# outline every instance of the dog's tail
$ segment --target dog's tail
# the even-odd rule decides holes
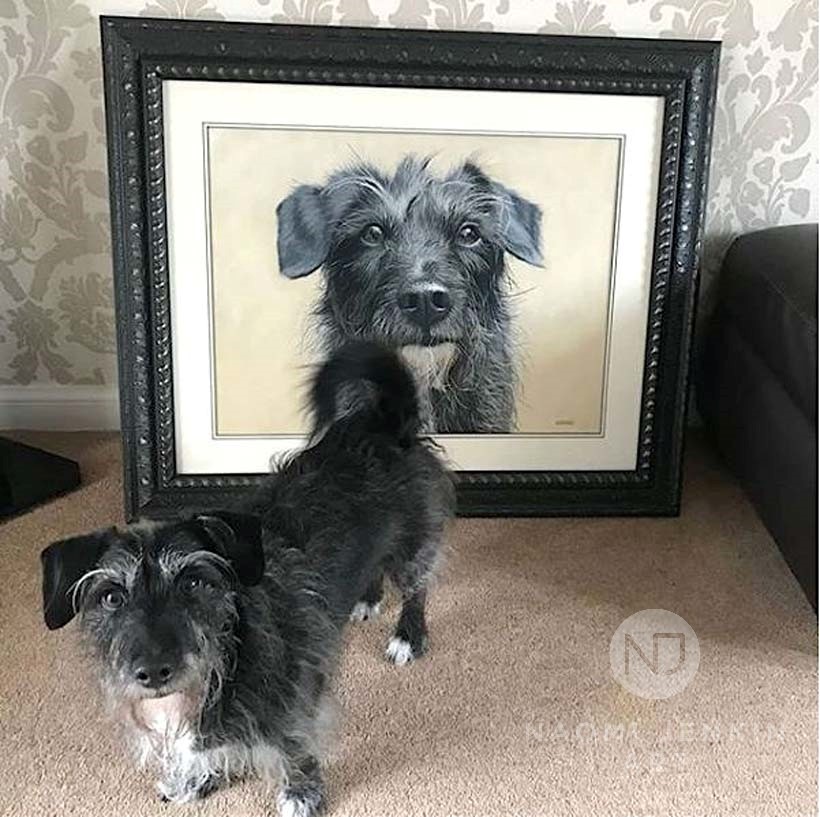
[[[366,418],[368,432],[385,433],[396,438],[403,445],[411,444],[417,437],[420,427],[419,407],[415,384],[411,374],[396,354],[385,347],[370,342],[354,341],[346,344],[333,353],[320,367],[311,385],[310,398],[314,421],[314,437],[338,418],[353,416]],[[362,389],[363,384],[369,388]]]

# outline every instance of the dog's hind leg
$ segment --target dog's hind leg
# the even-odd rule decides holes
[[[372,581],[361,598],[354,607],[350,615],[350,621],[361,621],[373,618],[379,615],[383,593],[383,577],[380,571],[378,576]]]
[[[426,587],[405,596],[398,623],[393,635],[388,644],[386,651],[387,658],[396,665],[404,665],[423,655],[427,648],[428,638],[425,617]]]
[[[395,631],[387,646],[386,656],[395,665],[404,665],[420,657],[427,651],[428,639],[425,612],[427,588],[435,570],[443,530],[438,526],[431,526],[420,544],[416,537],[406,539],[400,552],[402,556],[388,563],[387,570],[391,580],[402,594],[403,604]]]

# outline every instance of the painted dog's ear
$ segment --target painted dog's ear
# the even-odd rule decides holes
[[[261,520],[257,515],[222,511],[215,511],[195,517],[195,521],[202,526],[207,536],[214,544],[218,553],[228,560],[241,583],[247,586],[255,585],[261,580],[264,570],[265,562],[262,544],[262,529]]]
[[[277,211],[277,244],[280,273],[289,278],[303,277],[317,270],[326,260],[330,250],[332,229],[332,216],[330,202],[320,187],[303,185],[297,188],[278,204]]]
[[[72,596],[75,585],[84,575],[94,568],[112,540],[116,528],[110,528],[105,530],[54,542],[41,552],[43,612],[46,626],[51,630],[58,629],[66,625],[75,615]]]
[[[541,230],[542,212],[540,207],[517,194],[512,190],[499,183],[493,183],[493,190],[501,206],[502,242],[505,250],[521,260],[534,266],[544,266],[541,250]]]

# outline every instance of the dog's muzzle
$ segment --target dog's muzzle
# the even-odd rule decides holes
[[[442,321],[450,314],[452,307],[452,299],[448,290],[440,286],[425,285],[403,290],[398,297],[398,306],[403,316],[419,328],[425,332],[429,332],[431,328]]]

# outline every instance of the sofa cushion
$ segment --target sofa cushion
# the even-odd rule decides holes
[[[816,224],[772,228],[741,236],[732,245],[724,261],[718,297],[724,314],[734,323],[738,331],[769,367],[808,418],[816,423],[817,409],[817,304],[818,228]]]
[[[739,479],[813,606],[817,608],[817,428],[786,390],[782,382],[739,332],[735,322],[723,319],[720,306],[710,323],[700,367],[697,395],[700,411],[708,431],[722,457]]]

